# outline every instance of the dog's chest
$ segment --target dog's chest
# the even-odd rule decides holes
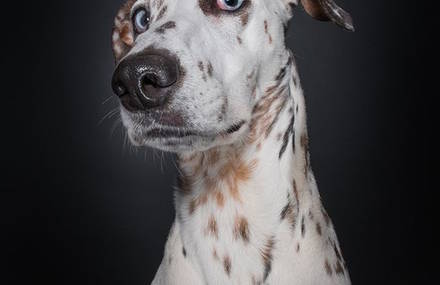
[[[200,267],[201,274],[208,280],[215,280],[220,284],[258,284],[267,278],[273,265],[277,261],[274,255],[276,243],[281,239],[285,239],[284,234],[291,236],[291,219],[284,219],[281,213],[286,204],[287,192],[291,185],[286,181],[278,181],[269,173],[259,173],[258,168],[264,161],[232,159],[212,165],[208,161],[214,159],[206,156],[203,163],[209,164],[209,171],[195,169],[191,177],[192,181],[185,181],[181,183],[191,185],[191,189],[177,194],[177,208],[181,232],[181,237],[187,253],[188,261]],[[209,172],[215,173],[215,182]],[[283,189],[283,193],[279,195],[279,189]]]

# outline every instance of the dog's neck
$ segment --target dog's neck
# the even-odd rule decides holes
[[[290,52],[286,51],[285,56],[280,58],[280,65],[270,73],[266,73],[261,75],[265,80],[258,79],[253,96],[257,99],[253,111],[252,118],[248,125],[249,130],[246,139],[230,145],[220,146],[207,151],[180,155],[179,160],[180,178],[179,193],[184,194],[196,195],[201,200],[192,203],[191,212],[209,200],[210,195],[217,197],[221,204],[230,198],[243,203],[240,190],[247,184],[256,184],[261,186],[254,190],[262,192],[269,188],[272,196],[278,189],[284,198],[286,194],[286,189],[279,189],[273,185],[263,186],[272,180],[289,182],[292,186],[305,183],[309,171],[308,158],[308,141],[304,100],[293,57]]]
[[[270,270],[270,257],[275,237],[280,240],[281,223],[286,228],[291,228],[293,234],[301,235],[301,226],[297,227],[300,212],[310,211],[312,204],[319,204],[319,196],[316,187],[310,187],[313,177],[309,169],[308,159],[305,105],[293,57],[286,51],[286,56],[280,59],[280,64],[270,74],[266,71],[257,82],[255,93],[256,102],[246,139],[235,144],[222,146],[203,152],[180,155],[179,160],[180,176],[178,190],[176,194],[176,210],[182,241],[189,255],[191,250],[201,272],[207,276],[217,276],[203,260],[211,260],[217,258],[223,265],[225,271],[229,274],[230,259],[248,258],[258,260],[266,267],[263,272],[266,278]],[[238,252],[242,249],[244,243],[253,245],[246,256],[233,256],[234,245]],[[251,266],[256,262],[251,260],[240,260],[242,264]],[[208,257],[200,255],[213,255]]]

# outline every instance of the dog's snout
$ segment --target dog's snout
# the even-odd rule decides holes
[[[125,108],[131,111],[140,111],[162,106],[166,103],[172,93],[172,86],[178,81],[179,69],[177,60],[168,54],[158,53],[146,53],[144,54],[138,54],[128,57],[120,62],[114,73],[112,81],[112,87],[114,92],[120,99]]]

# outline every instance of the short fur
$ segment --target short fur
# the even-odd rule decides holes
[[[183,77],[166,107],[142,112],[131,113],[121,107],[122,118],[131,140],[135,144],[178,153],[180,178],[175,197],[177,215],[168,240],[163,261],[152,284],[350,284],[349,274],[331,221],[322,204],[310,163],[304,98],[293,55],[285,46],[285,29],[298,0],[245,0],[242,8],[235,12],[219,11],[214,0],[142,0],[127,2],[120,10],[115,20],[113,47],[117,64],[127,57],[155,49],[167,50],[178,58]],[[331,0],[302,0],[303,5],[311,15],[322,20],[330,20],[349,30],[353,30],[350,16]],[[140,6],[146,7],[151,13],[150,28],[142,34],[135,36],[131,20],[131,13]],[[177,130],[183,134],[176,137],[165,135],[168,130]],[[151,136],[151,130],[159,129],[164,135]]]

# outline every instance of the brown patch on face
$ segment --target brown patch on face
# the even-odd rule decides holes
[[[218,239],[218,229],[217,222],[214,216],[212,214],[210,218],[209,218],[207,227],[205,231],[205,235],[210,235]]]
[[[250,14],[246,13],[244,14],[240,17],[242,25],[242,26],[246,26],[249,20],[249,15]]]
[[[229,256],[225,256],[223,262],[224,269],[227,275],[230,276],[231,270],[231,260]]]
[[[325,270],[327,274],[327,275],[331,276],[333,273],[333,271],[329,263],[328,259],[326,259],[324,264]]]
[[[247,219],[243,217],[237,217],[235,221],[234,235],[236,239],[241,238],[245,243],[249,242],[249,225]]]
[[[130,24],[126,23],[124,23],[120,31],[120,37],[123,42],[128,46],[132,46],[134,42],[132,26]]]
[[[112,46],[114,55],[117,62],[128,53],[132,46],[134,42],[134,33],[131,19],[130,18],[130,12],[132,7],[136,1],[134,0],[129,0],[120,8],[114,21],[114,24],[112,36]]]
[[[167,30],[172,29],[174,29],[176,27],[176,23],[174,21],[171,21],[167,22],[156,29],[155,32],[160,34],[164,34]]]

